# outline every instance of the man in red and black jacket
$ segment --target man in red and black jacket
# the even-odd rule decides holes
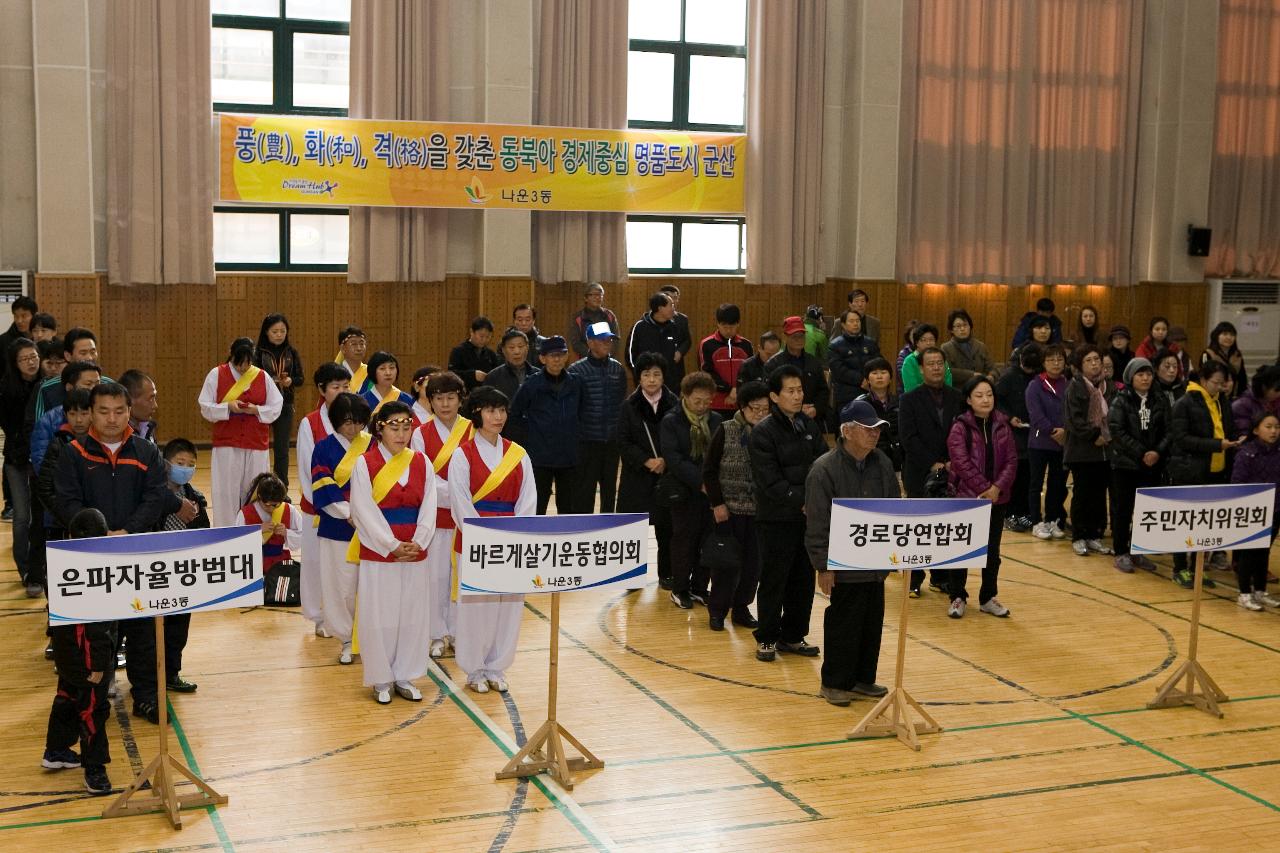
[[[71,517],[84,508],[98,509],[106,519],[110,536],[156,531],[175,497],[166,487],[166,471],[158,448],[134,434],[129,424],[130,412],[128,392],[119,383],[107,382],[97,385],[90,391],[91,426],[87,435],[68,444],[58,459],[54,479],[56,499],[66,517]],[[134,705],[133,714],[155,723],[159,716],[154,651],[147,644],[154,644],[154,632],[139,630],[128,634],[128,673]]]
[[[42,766],[48,769],[69,769],[83,767],[87,791],[95,795],[109,794],[112,788],[104,766],[111,761],[105,727],[110,709],[108,692],[115,666],[117,637],[115,621],[97,623],[52,626],[49,631],[58,678],[57,690],[50,712]],[[67,529],[72,539],[107,535],[108,529],[103,514],[94,509],[82,509],[71,518]],[[79,755],[71,747],[79,741],[81,748]]]
[[[712,400],[712,409],[726,418],[734,416],[737,410],[736,398],[739,373],[744,362],[753,355],[753,348],[750,342],[737,334],[740,318],[740,309],[736,304],[724,303],[717,308],[715,316],[717,331],[701,340],[699,347],[700,369],[710,374],[715,382],[717,388]]]

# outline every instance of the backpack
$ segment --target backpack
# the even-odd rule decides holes
[[[269,606],[278,606],[295,607],[300,606],[300,564],[294,560],[283,560],[273,565],[266,573],[264,579],[264,603]]]

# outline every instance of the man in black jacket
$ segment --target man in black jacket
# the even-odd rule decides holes
[[[73,440],[58,458],[55,479],[56,500],[68,518],[85,508],[98,509],[106,519],[110,535],[150,532],[156,530],[173,498],[166,487],[166,470],[157,447],[134,434],[129,424],[129,397],[124,387],[113,381],[96,385],[89,394],[93,425],[83,440]],[[129,649],[130,677],[134,702],[133,714],[158,723],[158,709],[155,687],[154,652],[134,647]],[[144,673],[147,661],[151,663],[149,675]]]
[[[904,454],[902,474],[907,497],[918,498],[925,497],[925,483],[931,471],[949,466],[949,457],[946,442],[952,423],[965,409],[966,404],[961,392],[945,384],[945,358],[940,348],[930,346],[920,354],[923,384],[902,396],[899,407],[899,432]],[[913,570],[911,578],[911,595],[918,598],[925,575],[924,570]]]
[[[783,365],[795,366],[801,373],[804,396],[802,413],[821,426],[827,424],[830,394],[825,374],[825,367],[821,360],[805,351],[806,330],[803,318],[795,315],[784,319],[785,347],[765,364],[765,380]]]
[[[803,412],[805,395],[801,370],[792,365],[781,365],[769,377],[771,414],[751,431],[748,448],[751,461],[757,511],[756,526],[762,572],[757,599],[759,625],[755,631],[758,661],[773,661],[777,651],[812,657],[820,650],[804,641],[809,628],[816,577],[805,547],[805,481],[813,462],[827,450],[817,423]]]
[[[590,514],[595,512],[595,497],[598,486],[600,498],[599,513],[612,513],[614,509],[620,457],[617,436],[620,408],[627,391],[627,379],[622,364],[609,355],[618,336],[606,322],[597,322],[587,328],[588,357],[575,362],[566,372],[582,381],[582,399],[578,431],[578,461],[574,487],[575,513]]]
[[[507,395],[508,400],[514,400],[517,392],[528,378],[539,373],[539,369],[530,364],[530,337],[525,333],[513,327],[505,332],[501,341],[500,348],[504,361],[502,365],[488,373],[483,385],[497,388]],[[509,418],[502,432],[504,437],[521,445],[526,446],[527,432],[521,419]]]
[[[647,352],[659,354],[666,360],[668,367],[664,374],[666,387],[674,393],[678,393],[684,374],[683,360],[675,360],[679,352],[677,335],[679,331],[674,319],[676,313],[674,301],[665,293],[659,292],[652,295],[649,300],[649,311],[633,325],[628,341],[626,353],[626,361],[638,386],[639,376],[637,365],[640,356]]]
[[[502,365],[502,358],[488,346],[494,332],[493,323],[487,317],[481,316],[472,319],[469,338],[451,350],[447,368],[462,379],[468,393],[483,383],[488,372]]]

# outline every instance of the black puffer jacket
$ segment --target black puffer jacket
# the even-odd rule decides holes
[[[827,356],[833,393],[835,411],[838,413],[844,404],[855,399],[863,393],[862,383],[865,377],[864,365],[867,361],[880,355],[879,349],[875,341],[863,335],[851,336],[842,334],[830,341]]]
[[[774,405],[771,413],[752,430],[748,445],[753,477],[758,522],[798,521],[804,519],[805,482],[811,466],[827,449],[818,424],[801,413],[790,419]]]
[[[792,365],[801,370],[803,375],[802,380],[804,391],[804,403],[813,405],[817,411],[817,424],[826,424],[830,407],[830,394],[822,362],[816,357],[804,351],[799,358],[793,356],[784,348],[767,362],[764,369],[766,380],[775,371],[785,365]]]
[[[627,380],[624,367],[614,358],[597,359],[588,357],[571,364],[566,372],[577,377],[583,382],[581,418],[578,440],[593,442],[604,442],[616,439],[620,407],[627,390]]]
[[[1109,406],[1108,423],[1111,436],[1110,461],[1113,469],[1135,471],[1148,469],[1141,461],[1146,452],[1155,451],[1160,457],[1155,470],[1162,470],[1168,462],[1171,412],[1166,396],[1153,388],[1147,399],[1146,427],[1144,428],[1140,397],[1132,388],[1126,388],[1117,394]]]
[[[656,413],[639,388],[622,403],[618,427],[618,441],[621,460],[621,473],[617,496],[617,512],[654,512],[653,492],[659,477],[644,466],[650,459],[662,457],[662,449],[660,425],[663,418],[680,404],[678,397],[665,387]]]
[[[1189,391],[1173,405],[1169,433],[1170,458],[1167,470],[1171,482],[1175,484],[1199,484],[1224,481],[1229,476],[1230,466],[1228,461],[1221,472],[1210,472],[1212,456],[1221,450],[1221,439],[1215,438],[1212,417],[1203,397],[1199,392]],[[1226,440],[1234,440],[1237,431],[1230,416],[1224,410],[1221,415]],[[1221,410],[1221,401],[1215,401]]]

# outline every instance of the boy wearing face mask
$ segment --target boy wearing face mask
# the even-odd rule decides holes
[[[165,463],[168,489],[179,497],[194,504],[198,510],[190,521],[183,520],[184,513],[169,513],[163,519],[159,528],[162,532],[192,529],[206,529],[211,526],[208,514],[206,497],[190,484],[196,470],[197,452],[193,443],[184,438],[174,438],[165,444],[162,453]],[[165,656],[167,689],[172,692],[191,693],[196,691],[197,685],[180,677],[183,650],[187,642],[191,615],[189,614],[165,615]]]

